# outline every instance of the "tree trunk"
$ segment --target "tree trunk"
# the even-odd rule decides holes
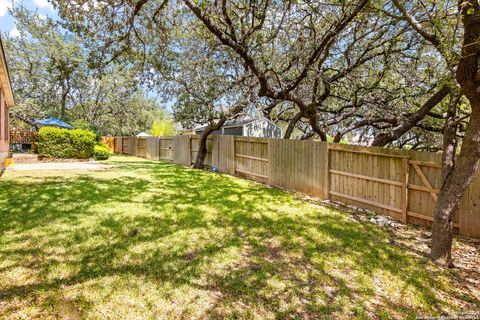
[[[446,119],[443,132],[443,143],[442,166],[442,178],[441,176],[442,186],[447,182],[447,179],[455,168],[455,161],[457,146],[457,138],[456,136],[458,124],[456,120],[456,111],[460,96],[452,91]],[[437,248],[435,250],[439,258],[443,256],[446,258],[446,265],[453,268],[453,262],[451,256],[451,235],[449,239],[448,237],[443,241],[447,243],[442,245],[445,249]],[[443,242],[439,238],[438,234],[443,231],[445,236],[451,234],[453,226],[447,222],[437,219],[435,226],[436,230],[435,232],[436,236],[433,242],[440,244]],[[455,210],[449,212],[437,213],[441,216],[455,214]],[[454,219],[454,215],[451,218],[452,224]],[[442,253],[438,251],[446,251]],[[433,253],[431,257],[435,257]],[[438,202],[440,204],[440,198]]]
[[[451,172],[454,169],[457,146],[457,133],[458,123],[456,118],[457,108],[461,95],[456,92],[452,90],[451,97],[448,108],[447,113],[447,119],[446,119],[443,131],[443,143],[442,166],[442,175],[441,180],[443,184],[447,177]]]
[[[289,122],[287,129],[284,135],[284,139],[290,139],[292,133],[298,121],[303,117],[303,113],[302,112],[298,112]]]
[[[453,224],[456,212],[463,198],[464,193],[471,182],[479,165],[480,153],[480,113],[472,113],[467,130],[466,134],[463,140],[462,149],[453,169],[448,168],[445,164],[443,170],[450,170],[450,174],[445,174],[445,179],[440,190],[434,214],[434,221],[432,229],[432,239],[431,258],[435,260],[446,258],[447,265],[452,266],[451,252]]]
[[[452,170],[444,166],[443,170],[451,170],[446,174],[441,175],[445,177],[440,191],[434,213],[434,221],[432,229],[432,246],[430,255],[433,260],[444,258],[449,266],[453,266],[451,254],[453,221],[457,210],[462,200],[465,191],[471,182],[480,163],[480,94],[479,90],[480,84],[479,70],[480,46],[478,39],[480,35],[480,8],[477,0],[459,0],[459,9],[461,13],[464,27],[462,55],[457,67],[456,79],[462,90],[462,94],[466,96],[470,103],[471,113],[465,136],[462,142],[462,148]]]
[[[69,91],[66,87],[65,84],[62,83],[62,90],[61,103],[60,118],[61,120],[65,120],[66,105],[67,101],[67,97],[69,93]]]
[[[223,125],[227,119],[225,118],[227,117],[223,117],[215,123],[211,124],[209,124],[202,133],[200,138],[199,141],[199,145],[197,154],[195,162],[193,166],[194,168],[199,169],[203,169],[204,167],[204,161],[208,152],[207,149],[207,140],[209,136],[212,132],[220,129]]]
[[[322,142],[327,142],[327,135],[323,129],[319,126],[318,121],[318,116],[316,113],[309,116],[309,122],[311,126],[313,131],[318,134]]]
[[[342,139],[343,135],[340,131],[337,131],[335,134],[333,139],[333,143],[340,143]]]
[[[390,132],[384,133],[379,134],[374,140],[370,146],[383,147],[389,143],[397,140],[403,135],[410,130],[420,121],[425,118],[425,116],[449,94],[450,90],[447,86],[443,86],[440,90],[435,93],[422,107],[404,121],[401,122],[397,127],[393,128]]]

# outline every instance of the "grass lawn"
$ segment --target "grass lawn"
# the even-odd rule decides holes
[[[294,318],[311,319],[413,318],[417,315],[435,315],[462,310],[479,310],[479,293],[466,286],[460,269],[446,270],[438,267],[399,241],[387,230],[368,223],[360,223],[351,215],[334,208],[315,205],[289,193],[237,178],[185,168],[172,164],[125,157],[114,157],[106,162],[114,166],[106,171],[8,172],[0,179],[0,318],[139,319],[217,318],[254,319]]]

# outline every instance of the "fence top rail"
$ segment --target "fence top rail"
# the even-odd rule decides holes
[[[390,157],[395,158],[408,159],[409,157],[408,155],[392,154],[373,151],[368,150],[354,149],[342,147],[342,145],[332,144],[328,144],[328,149],[336,151],[344,152],[355,153],[370,155],[377,156]]]
[[[198,140],[202,137],[199,135],[189,135],[191,136],[186,136],[184,137],[189,137],[193,140]],[[209,135],[207,138],[207,140],[213,140],[213,136],[216,136],[214,135]]]
[[[263,143],[268,144],[271,139],[267,138],[254,137],[240,136],[234,136],[234,140],[237,141],[247,142],[258,143]]]

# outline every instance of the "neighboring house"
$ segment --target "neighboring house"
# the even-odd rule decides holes
[[[5,161],[9,155],[9,135],[10,131],[9,124],[9,109],[14,106],[14,102],[8,69],[2,42],[0,37],[0,172],[5,169]]]
[[[252,137],[277,138],[282,138],[282,129],[278,126],[269,120],[265,118],[260,119],[234,120],[225,122],[224,126],[219,130],[212,132],[212,134],[223,135],[230,135]],[[205,126],[195,129],[195,134],[200,135],[206,127]]]
[[[151,135],[145,132],[142,132],[138,134],[137,133],[136,137],[150,137]]]

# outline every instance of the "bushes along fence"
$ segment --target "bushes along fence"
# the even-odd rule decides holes
[[[39,130],[36,144],[35,144],[37,152],[40,156],[58,158],[71,158],[86,159],[92,157],[94,150],[96,136],[93,132],[77,129],[71,130],[53,127],[43,127]]]

